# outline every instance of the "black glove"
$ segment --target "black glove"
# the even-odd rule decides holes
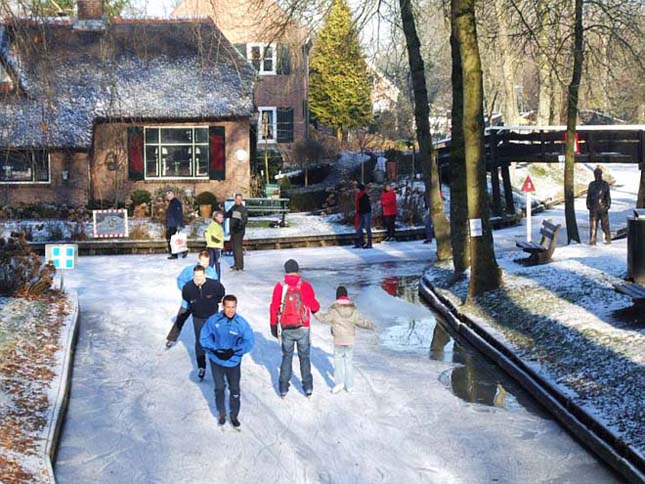
[[[278,338],[278,329],[277,324],[275,325],[271,325],[270,327],[271,333],[273,337]]]
[[[226,349],[219,349],[214,352],[217,357],[222,360],[229,360],[234,354],[234,350],[230,348]]]

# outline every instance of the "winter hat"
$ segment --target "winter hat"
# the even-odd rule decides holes
[[[336,291],[336,299],[338,299],[342,297],[348,297],[348,293],[346,288],[343,286],[338,286],[337,290]]]
[[[289,259],[289,260],[285,262],[284,267],[285,271],[287,274],[292,273],[298,273],[299,271],[299,267],[298,262],[292,259]]]

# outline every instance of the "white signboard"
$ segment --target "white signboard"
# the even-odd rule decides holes
[[[48,263],[51,262],[56,270],[72,270],[76,268],[77,260],[78,248],[77,244],[46,244],[45,251],[45,258]]]
[[[469,219],[470,236],[473,237],[481,237],[482,235],[482,220],[480,219]]]

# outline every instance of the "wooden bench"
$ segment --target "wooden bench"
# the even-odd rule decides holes
[[[276,222],[273,226],[285,227],[287,224],[285,219],[286,215],[289,211],[288,204],[290,199],[286,198],[275,198],[245,198],[245,205],[249,214],[280,214],[281,218],[280,222]]]
[[[554,225],[550,220],[544,219],[540,229],[541,239],[539,244],[532,242],[523,241],[515,243],[517,247],[530,254],[528,258],[521,259],[518,261],[526,265],[533,265],[544,264],[550,262],[556,247],[558,234],[561,227],[560,225]]]
[[[625,283],[621,284],[615,284],[614,287],[615,291],[626,295],[632,298],[633,304],[645,304],[645,287],[635,283]]]

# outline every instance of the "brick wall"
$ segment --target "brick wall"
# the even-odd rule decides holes
[[[88,153],[69,153],[57,151],[59,152],[50,152],[50,182],[41,184],[0,184],[0,205],[15,206],[19,204],[33,204],[39,202],[44,202],[70,206],[83,206],[87,203],[88,187]],[[67,172],[67,179],[63,179],[63,171]]]
[[[98,124],[95,130],[94,154],[91,164],[92,181],[91,186],[91,197],[96,200],[113,201],[117,195],[121,201],[127,199],[130,193],[137,189],[143,189],[153,193],[160,188],[170,185],[192,190],[194,194],[209,190],[220,200],[230,196],[234,192],[248,193],[250,184],[250,167],[248,156],[250,152],[249,139],[249,125],[248,120],[202,123],[173,123],[166,126],[223,126],[225,130],[225,145],[226,171],[225,180],[153,180],[133,181],[128,179],[127,148],[127,132],[128,124]],[[248,158],[243,161],[236,160],[236,150],[245,149]],[[112,170],[108,164],[116,164],[117,170]],[[162,126],[164,125],[150,123],[145,126]]]
[[[77,5],[77,15],[78,19],[83,20],[101,19],[104,14],[103,4],[103,0],[78,0]]]

